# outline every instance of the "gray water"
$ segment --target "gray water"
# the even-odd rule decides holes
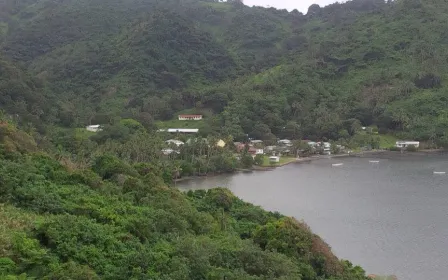
[[[205,189],[218,186],[227,188],[240,198],[271,211],[277,211],[304,221],[332,247],[334,253],[340,258],[347,259],[364,268],[369,273],[384,275],[397,275],[400,280],[437,280],[448,279],[448,155],[431,154],[427,155],[415,155],[386,154],[375,157],[357,157],[326,159],[319,160],[308,163],[293,164],[271,171],[219,176],[179,183],[180,189]],[[444,171],[447,175],[435,175],[434,172]],[[331,167],[335,163],[344,163],[339,167]],[[373,160],[380,163],[369,163]]]

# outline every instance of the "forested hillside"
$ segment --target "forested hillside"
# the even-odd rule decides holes
[[[276,213],[270,213],[242,201],[223,189],[182,193],[171,187],[179,177],[236,171],[264,160],[263,156],[253,159],[246,146],[238,155],[233,142],[251,137],[274,142],[275,138],[349,140],[357,137],[362,126],[377,126],[380,134],[435,141],[439,146],[448,144],[447,80],[448,76],[446,41],[448,4],[443,0],[356,0],[323,8],[313,4],[306,15],[293,11],[246,7],[240,1],[188,0],[0,0],[0,221],[0,279],[261,279],[348,280],[365,279],[363,270],[335,257],[328,246],[303,223]],[[179,112],[204,113],[199,134],[194,137],[165,135],[157,132],[157,127],[174,123]],[[296,151],[310,149],[309,144],[293,140],[292,149]],[[102,124],[102,130],[94,133],[82,128],[90,124]],[[169,137],[176,137],[185,142],[180,148],[166,142]]]
[[[210,111],[214,114],[207,119],[208,132],[225,133],[240,138],[246,135],[269,140],[275,136],[316,139],[324,137],[336,140],[353,135],[358,127],[376,125],[382,133],[394,133],[422,140],[437,140],[443,144],[448,123],[446,107],[447,52],[445,48],[448,4],[442,0],[423,1],[419,0],[355,0],[322,8],[312,5],[306,15],[293,11],[247,7],[237,1],[220,3],[212,0],[137,0],[115,1],[82,0],[78,1],[20,0],[2,0],[0,4],[0,36],[3,61],[11,66],[1,73],[3,79],[8,79],[12,68],[21,70],[22,83],[35,95],[31,100],[24,92],[15,93],[16,86],[3,85],[7,96],[26,101],[24,117],[31,119],[40,118],[47,124],[69,127],[112,123],[121,118],[134,118],[146,124],[174,118],[179,110]],[[1,105],[10,112],[17,113],[10,106]],[[53,108],[51,113],[45,105]]]
[[[62,160],[58,161],[41,152],[33,138],[4,118],[0,118],[0,278],[12,280],[37,279],[199,279],[247,279],[344,280],[366,279],[363,270],[335,257],[328,246],[303,223],[276,213],[270,213],[240,200],[224,189],[183,193],[165,184],[163,166],[158,162],[149,163],[129,164],[112,155],[104,154],[96,156],[90,168],[75,168]]]

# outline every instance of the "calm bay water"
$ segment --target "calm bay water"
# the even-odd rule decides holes
[[[273,171],[235,174],[183,182],[177,185],[183,190],[194,189],[205,189],[215,187],[227,187],[236,195],[244,200],[263,207],[267,210],[274,211],[303,220],[330,245],[337,256],[362,266],[368,273],[396,275],[402,280],[439,280],[448,278],[448,155],[444,154],[412,155],[385,154],[374,157],[359,157],[324,159],[308,163],[294,164],[279,168]],[[331,167],[334,163],[343,163],[342,167]],[[434,171],[447,173],[436,175]],[[380,161],[375,164],[369,161]]]

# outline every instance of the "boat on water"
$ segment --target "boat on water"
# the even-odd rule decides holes
[[[376,161],[373,160],[369,161],[369,163],[379,163],[381,161]]]
[[[338,163],[336,164],[332,164],[333,168],[334,167],[342,166],[344,164],[342,163]]]
[[[440,172],[434,171],[433,174],[439,175],[443,175],[447,173],[445,172]]]

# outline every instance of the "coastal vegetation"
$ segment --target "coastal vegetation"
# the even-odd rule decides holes
[[[0,278],[5,279],[234,279],[302,279],[306,280],[331,279],[366,279],[364,271],[348,262],[339,260],[332,254],[328,245],[311,231],[304,223],[277,213],[271,213],[242,201],[225,189],[183,193],[164,184],[164,170],[158,166],[148,163],[131,164],[107,153],[95,155],[90,166],[85,168],[74,167],[64,158],[55,159],[40,150],[32,137],[19,129],[13,124],[3,121],[0,127],[0,250]]]

